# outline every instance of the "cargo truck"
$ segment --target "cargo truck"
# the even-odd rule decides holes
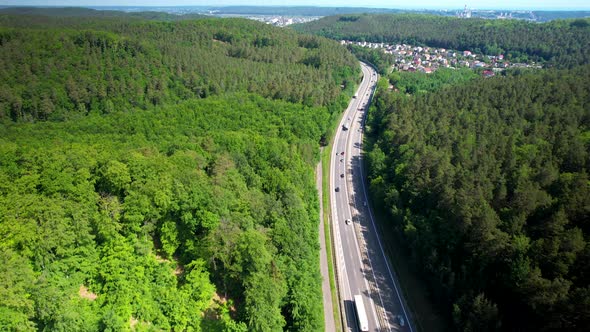
[[[369,331],[368,322],[368,320],[365,309],[362,299],[362,295],[354,295],[354,301],[358,322],[360,331]]]

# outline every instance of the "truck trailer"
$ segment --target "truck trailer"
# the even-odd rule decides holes
[[[354,302],[360,331],[369,331],[368,323],[368,319],[366,313],[363,301],[361,295],[354,295]]]

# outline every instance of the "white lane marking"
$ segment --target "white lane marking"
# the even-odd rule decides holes
[[[335,160],[339,158],[334,159],[334,163],[331,163],[330,182],[330,188],[332,200],[334,223],[333,227],[336,231],[336,235],[337,239],[338,247],[340,253],[339,257],[342,263],[343,272],[339,278],[340,279],[346,279],[346,286],[344,290],[348,290],[349,295],[352,294],[350,286],[350,281],[348,278],[348,274],[346,274],[346,264],[344,260],[343,251],[338,220],[338,211],[336,208],[336,197],[334,193],[334,189],[335,183],[331,175],[335,175],[334,169],[336,168],[337,161]],[[400,297],[399,292],[396,285],[394,280],[388,263],[383,250],[375,225],[372,212],[369,208],[369,214],[375,233],[377,237],[380,249],[382,254],[385,259],[386,266],[395,288],[397,296],[399,300],[403,310],[411,332],[413,332],[410,321],[405,311],[404,305]],[[332,151],[334,151],[338,144],[342,133],[342,124],[346,121],[343,117],[339,125],[333,147]],[[358,108],[358,104],[360,104],[360,100],[355,100],[350,104],[345,113],[347,119],[351,109],[354,109],[353,116],[356,115],[356,111]],[[373,311],[373,316],[378,326],[380,324],[376,318],[376,312],[375,307],[373,301],[369,298]],[[368,196],[366,190],[365,186],[364,181],[361,181],[363,187],[363,191],[366,201]],[[348,199],[348,195],[346,195],[346,200],[349,207],[347,210],[350,215],[350,207]],[[360,258],[358,242],[356,246],[357,253]],[[365,280],[365,287],[367,287],[367,291],[370,293],[366,279]],[[366,86],[362,96],[365,96],[368,88]],[[366,256],[369,257],[369,261],[372,269],[372,265],[369,255]],[[350,149],[348,145],[345,145],[348,152]],[[362,175],[362,162],[360,165],[361,173]],[[356,244],[357,241],[356,235],[354,238]],[[367,111],[365,106],[365,117]],[[378,290],[379,295],[381,299],[379,288]],[[363,69],[365,69],[366,65],[365,67],[363,63]],[[362,140],[362,131],[361,133],[361,142]],[[344,185],[347,186],[346,180]],[[353,297],[350,295],[350,299]],[[382,299],[381,298],[382,305],[383,305]],[[389,328],[389,324],[388,322],[388,330]],[[353,105],[357,104],[357,106]],[[362,261],[361,264],[362,267]],[[374,271],[373,274],[374,277]]]
[[[338,242],[339,256],[341,263],[341,267],[342,271],[341,275],[345,282],[345,292],[347,289],[348,294],[345,293],[345,299],[352,299],[352,293],[348,276],[346,264],[344,257],[344,253],[343,250],[341,237],[339,225],[340,225],[338,217],[337,201],[336,198],[333,201],[334,220],[335,221],[334,228],[335,228]]]
[[[399,292],[391,271],[387,258],[385,254],[381,243],[379,234],[377,231],[372,212],[370,206],[367,206],[372,225],[377,239],[378,240],[379,248],[382,254],[390,277],[395,289],[401,307],[409,327],[410,332],[414,332],[411,324],[411,320],[408,318],[404,303],[401,299]],[[367,193],[364,179],[360,182],[362,183],[363,193],[365,197],[365,201],[368,201],[368,195]],[[361,178],[363,173],[363,169],[362,162],[360,162],[359,166],[361,170]],[[361,142],[362,140],[363,132],[361,132]],[[367,113],[365,110],[365,118]]]
[[[372,275],[375,282],[376,291],[382,306],[383,310],[385,310],[383,299],[381,293],[374,271],[371,258],[368,252],[368,247],[364,247],[368,259]],[[373,316],[378,328],[381,327],[378,319],[374,302],[369,295],[369,302],[372,308]],[[358,115],[356,108],[353,112],[353,119],[350,132],[346,137],[348,143],[348,140],[352,140],[351,138],[354,132],[353,127],[356,122],[355,120]],[[359,258],[361,269],[363,265],[361,258],[360,248],[355,235],[354,239],[356,246],[357,253],[359,256]],[[366,278],[364,278],[365,287],[367,288],[367,292],[371,295],[371,291]],[[388,320],[385,316],[385,322],[387,325],[387,330],[391,332],[391,327]],[[350,144],[346,144],[347,154],[351,157],[353,156],[350,152]],[[366,92],[369,88],[369,84],[367,84],[364,89],[362,96],[364,97],[366,96]],[[346,199],[350,211],[349,197],[347,194]],[[370,70],[369,73],[365,73],[366,77],[370,77]],[[365,269],[363,269],[363,276],[365,273]],[[359,151],[359,161],[360,159],[360,149]],[[348,182],[344,184],[348,187]],[[356,233],[356,230],[352,230]],[[348,194],[348,188],[347,191]]]
[[[340,155],[337,155],[337,158],[333,158],[334,162],[330,163],[330,174],[329,178],[330,184],[332,212],[333,218],[333,228],[335,232],[337,245],[339,253],[338,257],[340,261],[340,266],[339,270],[341,271],[338,278],[344,289],[344,299],[351,300],[352,298],[352,293],[350,283],[348,276],[346,262],[345,262],[342,244],[338,219],[337,199],[335,192],[335,180],[332,176],[336,174],[334,171],[337,167],[338,162],[337,159],[340,159]],[[340,138],[342,131],[342,125],[346,118],[343,117],[339,125],[332,147],[332,152],[340,152],[337,149],[340,142]],[[345,112],[346,117],[349,111],[354,104],[354,102],[348,105],[349,106]],[[345,294],[347,290],[349,294]],[[344,314],[346,315],[346,310]]]

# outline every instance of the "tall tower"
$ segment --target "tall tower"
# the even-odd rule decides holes
[[[468,8],[466,4],[465,4],[464,8],[463,17],[467,18],[471,18],[472,14],[471,10],[469,9]]]

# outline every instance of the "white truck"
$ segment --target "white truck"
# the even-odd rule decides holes
[[[368,322],[368,321],[363,301],[361,295],[354,295],[354,302],[360,331],[369,331]]]

